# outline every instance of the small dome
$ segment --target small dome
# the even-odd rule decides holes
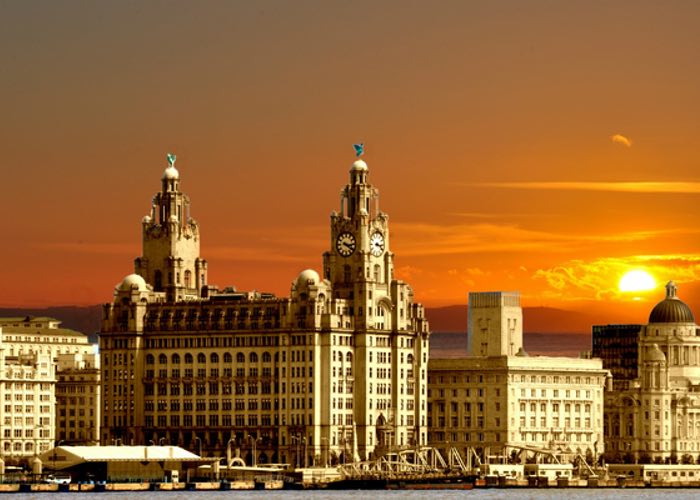
[[[318,285],[321,282],[319,274],[315,271],[311,269],[308,269],[301,272],[298,276],[295,282],[297,289],[302,288],[306,288],[310,284]]]
[[[146,282],[143,277],[137,274],[130,274],[124,278],[122,282],[116,287],[122,291],[131,291],[136,287],[138,291],[146,291],[147,287]]]
[[[645,361],[654,362],[666,362],[666,357],[657,344],[653,344],[649,350],[645,355]]]
[[[368,167],[366,163],[361,159],[356,161],[352,164],[351,171],[368,171]]]
[[[682,301],[676,296],[677,290],[676,284],[671,280],[666,286],[666,298],[655,306],[651,312],[649,318],[649,323],[695,323],[694,316],[689,306]]]
[[[164,180],[175,180],[179,179],[179,172],[175,167],[171,165],[171,166],[167,167],[164,172],[162,178]]]
[[[178,221],[178,219],[176,215],[172,214],[169,218],[169,221],[175,223],[179,222]]]
[[[142,220],[142,223],[151,223],[152,221],[152,219],[150,215],[145,215]]]

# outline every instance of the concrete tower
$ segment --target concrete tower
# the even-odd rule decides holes
[[[180,179],[178,170],[174,167],[175,159],[174,155],[168,155],[169,165],[165,170],[162,177],[162,190],[154,196],[150,214],[145,216],[142,221],[143,247],[143,255],[135,260],[135,273],[141,276],[152,286],[155,292],[166,292],[166,300],[171,302],[201,297],[202,288],[207,284],[207,262],[199,256],[200,237],[198,223],[190,217],[190,204],[189,197],[180,191]]]
[[[523,332],[522,327],[522,313],[519,292],[470,292],[468,308],[468,346],[469,354],[475,356],[490,356],[515,355],[522,347]]]

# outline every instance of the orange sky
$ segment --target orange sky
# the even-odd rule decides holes
[[[288,294],[289,284],[302,268],[320,268],[322,252],[329,246],[328,214],[338,207],[338,194],[353,158],[351,143],[365,141],[371,181],[381,190],[381,208],[390,215],[397,275],[413,284],[417,299],[429,306],[464,303],[470,290],[518,289],[527,304],[600,311],[601,321],[643,321],[651,305],[664,296],[661,287],[638,300],[616,291],[619,277],[630,268],[648,269],[660,284],[676,279],[680,294],[700,315],[700,97],[699,32],[700,4],[693,2],[442,1],[438,2],[46,2],[4,2],[0,8],[0,97],[1,207],[5,215],[0,248],[2,306],[89,304],[110,300],[114,284],[133,270],[133,258],[140,254],[140,221],[158,187],[167,151],[178,154],[177,166],[203,232],[202,255],[209,260],[211,283]]]

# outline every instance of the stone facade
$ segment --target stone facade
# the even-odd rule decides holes
[[[0,325],[5,359],[8,366],[16,363],[27,371],[32,364],[39,379],[32,390],[40,391],[34,394],[32,401],[40,402],[31,417],[25,407],[25,417],[34,422],[34,435],[42,440],[37,451],[57,441],[70,439],[74,443],[94,443],[96,438],[95,434],[99,420],[99,382],[98,357],[95,353],[95,345],[90,344],[87,336],[79,332],[61,327],[61,322],[53,318],[43,317],[18,317],[16,318],[0,318]],[[80,391],[73,394],[69,387],[75,386],[75,381],[69,379],[77,376],[75,364],[66,365],[68,359],[90,359],[91,371],[82,373],[79,377],[84,379]],[[83,427],[76,423],[75,436],[70,438],[69,424],[61,416],[70,414],[72,409],[80,413],[80,408],[88,412],[83,417]],[[38,370],[45,356],[50,362],[50,380],[44,380],[44,370]],[[0,396],[6,398],[19,398],[31,396],[31,393],[24,394],[20,392],[13,395]],[[65,367],[73,373],[63,376],[62,371]],[[11,422],[20,422],[16,414]],[[67,430],[68,434],[62,435],[62,429]],[[85,429],[82,439],[80,429]],[[51,407],[50,411],[46,410],[47,404]],[[93,414],[89,412],[88,408],[93,408]],[[3,422],[7,423],[7,418],[3,418]],[[44,427],[50,425],[50,431]]]
[[[50,355],[30,352],[8,356],[9,350],[1,335],[0,340],[0,421],[2,423],[2,434],[0,438],[0,448],[5,464],[20,463],[27,464],[28,459],[52,447],[54,438],[55,412],[55,384],[54,365]]]
[[[429,366],[429,443],[440,448],[456,447],[466,454],[471,448],[482,455],[501,454],[507,446],[595,455],[603,453],[603,389],[610,372],[603,369],[601,359],[581,359],[560,357],[528,356],[522,348],[522,314],[518,292],[477,292],[469,294],[469,319],[470,357],[455,359],[431,359]]]
[[[407,284],[394,278],[388,216],[378,209],[378,191],[368,183],[368,167],[360,159],[351,166],[349,184],[342,190],[340,211],[331,213],[329,250],[323,254],[323,277],[313,270],[304,270],[292,283],[290,297],[205,286],[171,293],[156,288],[153,274],[139,266],[116,287],[114,302],[105,305],[100,347],[103,358],[102,443],[142,444],[168,442],[208,454],[222,454],[235,448],[251,463],[255,452],[256,462],[289,462],[297,465],[369,458],[395,446],[412,446],[426,443],[427,370],[429,333],[422,306],[413,302],[413,292]],[[174,184],[167,183],[155,198],[154,215],[143,223],[174,240],[179,231],[167,231],[161,226],[171,224],[164,199],[186,199],[179,191],[179,173]],[[166,262],[203,263],[193,245],[182,257],[178,246],[170,243]],[[178,219],[176,226],[195,227],[191,221]],[[174,174],[167,170],[163,178],[171,181]],[[144,239],[144,256],[148,253]]]
[[[99,444],[100,402],[100,379],[99,358],[97,354],[60,354],[57,361],[57,374],[58,380],[56,390],[57,411],[56,432],[56,441],[67,445],[92,444]]]
[[[688,306],[678,299],[676,286],[672,281],[666,285],[667,295],[651,312],[648,324],[641,327],[638,334],[638,360],[635,377],[628,383],[606,393],[605,404],[605,437],[610,459],[616,460],[694,461],[700,459],[700,330]]]

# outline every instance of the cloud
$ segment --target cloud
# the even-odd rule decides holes
[[[553,181],[551,182],[516,182],[482,183],[475,185],[484,187],[532,190],[555,190],[588,191],[623,192],[636,193],[661,193],[684,194],[700,194],[700,182],[690,181],[668,182],[647,181],[639,182],[589,182],[567,181],[561,182]]]
[[[527,252],[544,252],[548,253],[567,252],[590,246],[593,241],[597,245],[604,243],[631,243],[652,240],[656,238],[679,234],[696,233],[700,230],[670,229],[609,234],[588,234],[574,235],[532,230],[509,224],[471,224],[449,225],[394,223],[392,233],[393,250],[403,257],[449,255],[502,252],[508,253]]]
[[[632,142],[630,139],[623,135],[619,134],[615,134],[609,137],[613,143],[621,144],[629,148],[630,147],[632,146]]]
[[[621,299],[624,295],[618,288],[619,279],[627,272],[634,269],[643,269],[652,275],[657,281],[657,289],[663,286],[667,281],[672,280],[681,283],[700,281],[700,255],[690,254],[681,255],[640,255],[624,257],[601,258],[590,261],[572,260],[550,268],[537,270],[532,278],[544,280],[551,289],[549,295],[570,300],[612,300]]]

